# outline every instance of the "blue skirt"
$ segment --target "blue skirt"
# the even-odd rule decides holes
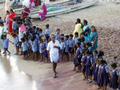
[[[91,67],[87,66],[86,67],[86,75],[88,76],[92,76],[92,72]]]
[[[48,54],[46,50],[43,54],[44,57],[47,58],[48,58]]]

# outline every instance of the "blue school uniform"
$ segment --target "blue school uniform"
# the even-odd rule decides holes
[[[109,77],[108,76],[109,70],[107,65],[104,65],[103,67],[102,65],[98,71],[98,78],[97,76],[98,85],[99,87],[103,87],[103,85],[106,85],[106,87],[109,81]]]
[[[13,31],[16,31],[17,29],[17,22],[15,21],[13,21],[13,26],[12,24]]]
[[[89,47],[88,50],[90,52],[92,52],[92,47]]]
[[[80,46],[82,49],[85,44],[84,42],[81,42]]]
[[[66,42],[60,42],[61,48],[61,55],[64,55],[65,43]]]
[[[86,67],[86,75],[88,76],[92,76],[92,72],[91,68],[93,61],[91,56],[87,56]]]
[[[16,37],[14,39],[14,45],[15,47],[19,47],[20,46],[19,39],[20,38]]]
[[[69,50],[69,40],[66,40],[65,43],[65,54],[68,54]]]
[[[103,69],[104,77],[103,85],[107,86],[109,82],[109,68],[107,64],[105,64]]]
[[[45,30],[45,35],[46,35],[50,36],[50,29],[49,28]]]
[[[38,50],[38,42],[36,38],[32,43],[32,50],[33,52],[37,52]]]
[[[69,49],[69,53],[74,53],[74,49],[75,41],[73,40],[69,40],[68,43]]]
[[[97,84],[100,88],[101,86],[101,82],[100,84],[101,80],[101,72],[102,68],[101,70],[102,66],[100,65],[98,69],[97,80]]]
[[[117,89],[118,87],[118,77],[119,73],[117,68],[112,71],[112,75],[110,81],[110,87],[114,89]]]
[[[75,37],[74,39],[75,43],[75,46],[78,42],[78,39],[81,39],[79,37]]]
[[[43,33],[39,33],[40,38],[41,37],[45,35]]]
[[[81,58],[78,58],[78,57],[82,52],[82,50],[79,46],[76,51],[76,55],[74,61],[75,68],[77,66],[81,63]]]
[[[120,81],[119,79],[118,88],[120,90]],[[120,71],[119,73],[119,78],[120,76]]]
[[[97,60],[98,59],[98,55],[94,56],[93,54],[93,61]]]
[[[44,42],[44,47],[43,51],[44,49],[43,56],[46,58],[48,58],[48,54],[47,49],[46,50],[48,43],[46,42],[48,41]]]
[[[82,66],[81,71],[85,73],[86,69],[87,56],[85,55],[83,55],[81,59]]]
[[[9,43],[10,42],[9,39],[6,38],[4,41],[3,45],[5,50],[8,49]]]
[[[42,54],[43,54],[44,50],[44,43],[40,43],[39,46],[39,53]]]
[[[23,42],[21,46],[22,48],[22,54],[24,54],[24,55],[28,53],[28,46],[27,42]]]
[[[47,40],[48,41],[50,37],[50,29],[49,28],[45,30],[45,36]]]
[[[56,37],[56,41],[57,39],[60,43],[60,36],[61,36],[60,32],[58,36],[57,33],[55,39]]]
[[[97,65],[96,63],[94,67],[93,65],[94,70],[94,74],[93,72],[94,78],[93,79],[97,84],[97,78],[99,67],[98,63]]]

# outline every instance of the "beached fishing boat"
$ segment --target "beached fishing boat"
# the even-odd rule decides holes
[[[73,1],[67,1],[69,0],[59,3],[56,3],[47,5],[48,9],[47,8],[48,12],[46,16],[47,17],[51,17],[56,16],[62,14],[64,14],[76,11],[82,9],[90,7],[95,5],[98,1],[99,0],[92,0],[84,1],[81,3],[77,3]],[[39,18],[39,14],[40,6],[37,7],[32,9],[31,10],[31,14],[29,15],[32,19],[36,19]],[[14,11],[19,15],[20,15],[22,11],[21,12],[19,8],[19,10],[17,9]],[[49,10],[49,8],[57,8],[53,10]]]

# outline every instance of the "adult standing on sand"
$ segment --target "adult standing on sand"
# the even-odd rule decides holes
[[[13,10],[11,8],[9,16],[9,24],[8,29],[8,33],[11,34],[13,33],[12,28],[13,18],[16,17],[16,16]]]
[[[47,48],[48,52],[49,50],[50,60],[53,64],[54,78],[58,77],[56,76],[57,72],[56,73],[57,64],[59,60],[59,55],[60,45],[59,41],[55,40],[55,35],[53,33],[51,36],[51,40],[48,44]]]
[[[82,27],[81,20],[78,18],[76,23],[74,32],[73,33],[74,38],[75,36],[76,31],[79,35],[80,38],[80,34],[83,32]]]

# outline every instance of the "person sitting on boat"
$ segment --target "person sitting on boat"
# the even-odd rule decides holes
[[[23,9],[21,16],[21,19],[25,19],[30,13],[29,7],[28,9],[25,5],[24,7],[24,11]]]
[[[41,21],[42,20],[43,20],[47,17],[45,16],[47,13],[47,5],[46,7],[45,2],[42,6],[42,8],[41,8],[39,13]]]

